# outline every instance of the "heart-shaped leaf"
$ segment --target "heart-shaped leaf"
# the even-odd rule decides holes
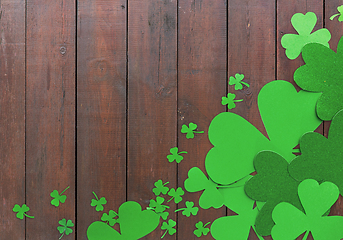
[[[124,237],[123,237],[114,229],[105,223],[103,222],[98,221],[94,222],[89,226],[87,230],[87,234],[88,240],[107,240],[111,239],[112,240],[123,240],[126,238]]]

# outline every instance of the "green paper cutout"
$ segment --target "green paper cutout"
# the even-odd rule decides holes
[[[259,235],[266,236],[271,234],[271,230],[274,225],[272,218],[272,212],[275,206],[281,202],[289,202],[303,211],[297,192],[299,182],[291,177],[288,172],[288,165],[289,165],[285,159],[277,153],[269,151],[262,151],[255,157],[254,164],[257,174],[247,181],[244,188],[247,196],[255,200],[266,202],[257,216],[255,224],[256,226],[256,231]]]
[[[199,222],[195,224],[195,226],[197,229],[193,232],[197,237],[201,237],[202,235],[206,236],[209,233],[210,229],[205,227],[209,224],[211,223],[209,222],[204,225],[202,222],[203,221],[199,221]]]
[[[165,199],[162,197],[157,196],[156,199],[156,201],[153,199],[150,200],[149,208],[146,209],[154,210],[157,213],[161,213],[165,211],[165,210],[169,208],[169,206],[163,205],[161,204],[163,203]]]
[[[161,193],[166,195],[169,190],[169,188],[164,185],[166,185],[170,182],[167,182],[163,184],[163,182],[161,179],[159,180],[154,183],[155,187],[155,188],[152,189],[153,193],[157,196],[161,194]]]
[[[29,218],[34,218],[34,216],[30,216],[25,213],[31,209],[25,204],[23,204],[20,208],[20,205],[16,204],[15,204],[12,210],[14,211],[12,212],[17,212],[16,217],[20,219],[23,219],[24,217],[25,216]]]
[[[62,226],[58,226],[57,229],[60,233],[61,234],[63,234],[58,238],[61,239],[64,235],[68,235],[74,231],[71,229],[70,228],[74,226],[74,223],[69,219],[67,222],[65,218],[63,218],[63,219],[59,221],[59,224]]]
[[[281,44],[286,50],[285,52],[287,57],[290,59],[294,59],[299,56],[304,46],[310,43],[316,43],[324,45],[322,46],[330,47],[328,42],[331,38],[331,34],[328,30],[324,28],[316,31],[311,34],[312,31],[316,24],[317,20],[315,13],[311,12],[307,12],[305,15],[301,13],[297,13],[292,16],[291,21],[292,25],[299,35],[295,34],[285,34],[281,39]]]
[[[96,211],[103,211],[104,209],[105,208],[101,205],[105,205],[107,203],[107,199],[106,201],[105,197],[101,197],[100,200],[95,193],[96,192],[92,192],[96,199],[97,200],[93,199],[92,198],[91,205],[92,206],[94,206],[92,207],[96,206]]]
[[[299,144],[299,140],[304,133],[313,131],[319,126],[321,122],[315,114],[315,106],[318,99],[321,94],[303,91],[297,92],[293,85],[287,81],[277,80],[264,85],[258,96],[258,104],[261,116],[269,138],[267,138],[250,123],[240,116],[230,112],[224,112],[217,115],[212,121],[209,127],[208,133],[209,139],[214,147],[209,151],[206,157],[205,164],[206,170],[210,178],[216,183],[225,185],[230,184],[241,179],[254,172],[253,159],[259,151],[266,150],[274,151],[282,155],[287,161],[291,161],[295,156],[292,152],[294,147]]]
[[[125,202],[119,207],[118,212],[119,217],[118,221],[120,228],[121,235],[114,229],[105,223],[98,221],[94,222],[89,226],[87,230],[87,234],[88,240],[136,240],[141,238],[147,235],[156,229],[159,224],[159,217],[154,211],[148,210],[142,210],[141,206],[137,202],[129,201]]]
[[[342,146],[343,138],[343,110],[341,110],[335,116],[332,121],[329,129],[328,138],[323,136],[318,133],[306,133],[300,140],[300,147],[302,154],[294,159],[290,164],[288,170],[291,176],[297,180],[302,181],[309,178],[314,179],[320,182],[327,181],[334,183],[339,187],[341,195],[343,195],[343,150]]]
[[[170,151],[171,155],[167,155],[167,158],[169,162],[173,162],[174,160],[178,163],[179,163],[183,160],[183,156],[179,155],[182,154],[187,154],[187,152],[186,151],[178,152],[178,147],[173,147],[175,148],[171,148]]]
[[[108,214],[104,213],[103,214],[101,218],[101,220],[107,223],[111,226],[113,227],[117,222],[117,219],[114,218],[119,216],[118,215],[115,211],[111,210],[110,210]]]
[[[55,199],[51,200],[51,204],[54,206],[58,207],[60,203],[61,201],[61,203],[65,203],[67,197],[66,195],[62,195],[66,190],[70,188],[70,186],[69,186],[65,189],[59,194],[57,190],[53,190],[53,192],[51,192],[50,196]]]
[[[232,93],[228,93],[227,96],[228,97],[222,97],[222,101],[221,104],[224,105],[228,105],[228,109],[232,109],[236,107],[235,101],[236,102],[242,102],[243,100],[244,99],[234,100],[236,96],[236,95]]]
[[[170,189],[168,193],[168,195],[173,197],[166,202],[170,202],[173,198],[176,204],[182,201],[182,197],[180,196],[184,195],[184,192],[181,187],[178,187],[176,190],[173,188]]]
[[[314,92],[322,92],[321,96],[318,100],[316,107],[316,111],[319,118],[326,121],[331,120],[334,115],[340,110],[343,109],[343,73],[342,69],[343,61],[343,38],[341,38],[337,47],[337,53],[330,49],[320,44],[312,43],[305,46],[302,54],[305,64],[297,69],[294,74],[294,80],[298,86],[307,91]]]
[[[175,210],[175,212],[182,211],[182,214],[188,217],[190,217],[191,213],[194,216],[196,216],[198,212],[199,208],[198,207],[194,207],[194,202],[188,201],[185,202],[186,208],[182,208]]]
[[[339,240],[343,238],[343,216],[323,216],[338,199],[339,192],[338,187],[334,184],[329,182],[325,182],[319,185],[317,181],[312,179],[307,179],[300,183],[298,189],[299,198],[305,210],[306,215],[296,207],[289,203],[285,202],[279,203],[275,208],[272,215],[276,225],[273,228],[271,233],[274,240],[283,240],[294,239],[298,236],[307,231],[304,238],[308,235],[310,231],[315,240],[324,240],[328,239],[333,240]]]
[[[163,222],[161,228],[161,230],[166,230],[164,234],[162,235],[161,240],[165,236],[168,231],[169,235],[172,235],[176,233],[176,229],[172,228],[176,226],[176,222],[174,220],[170,219],[169,220],[167,224],[167,222]]]
[[[167,219],[169,215],[169,212],[159,212],[157,213],[156,211],[156,214],[164,220],[168,220]]]
[[[343,5],[342,5],[338,7],[337,8],[337,9],[339,13],[337,14],[332,15],[330,18],[330,20],[332,20],[337,16],[339,16],[338,21],[341,22],[343,21],[343,14],[342,16],[343,10]]]
[[[204,133],[204,131],[195,131],[197,128],[197,124],[195,124],[191,122],[190,124],[189,122],[189,126],[188,128],[186,124],[182,125],[181,133],[186,133],[186,138],[189,139],[191,138],[192,140],[194,137],[194,133]]]
[[[244,75],[242,74],[236,73],[235,76],[236,77],[230,76],[229,81],[229,85],[235,85],[235,90],[241,90],[243,89],[243,85],[241,84],[243,84],[248,87],[250,87],[250,85],[249,84],[242,81],[244,79]],[[224,103],[223,105],[225,105]]]

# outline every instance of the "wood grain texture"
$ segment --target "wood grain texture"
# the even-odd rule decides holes
[[[0,64],[0,129],[1,136],[0,147],[0,197],[1,201],[0,214],[0,227],[1,239],[16,239],[21,240],[25,239],[25,220],[18,220],[12,210],[15,204],[21,204],[25,203],[25,1],[21,0],[4,0],[0,2],[0,53],[1,57]]]
[[[34,221],[27,221],[26,228],[26,240],[56,239],[61,235],[57,229],[58,221],[64,218],[69,219],[75,222],[75,122],[75,1],[71,0],[44,1],[40,0],[27,0],[27,38],[26,67],[27,75],[26,84],[27,88],[26,101],[26,203],[31,208],[30,213],[35,216]],[[51,199],[50,194],[55,188],[60,192],[68,186],[72,186],[65,193],[67,200],[57,208],[50,204]],[[75,231],[67,238],[75,239]]]

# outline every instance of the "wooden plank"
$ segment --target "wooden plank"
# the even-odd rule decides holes
[[[1,238],[6,239],[16,239],[21,240],[25,239],[25,220],[18,220],[12,210],[15,204],[20,204],[20,206],[25,203],[25,0],[4,0],[0,2],[0,59],[0,124],[1,141],[0,144],[0,163],[1,167],[0,174],[0,191],[1,207],[0,216],[1,222],[0,226]]]
[[[75,0],[59,0],[46,2],[42,0],[27,0],[27,57],[26,67],[27,75],[26,84],[27,88],[26,103],[26,195],[27,203],[30,208],[30,213],[35,216],[35,221],[27,221],[26,228],[26,240],[51,239],[57,239],[61,235],[57,229],[58,221],[64,218],[71,219],[75,224],[75,101]],[[70,185],[70,189],[64,193],[67,197],[66,202],[57,208],[50,203],[52,199],[50,193],[55,189],[60,192]],[[75,231],[67,238],[75,239]]]
[[[100,220],[102,213],[96,211],[94,207],[90,206],[91,199],[95,199],[92,190],[99,196],[107,198],[107,203],[104,207],[104,212],[108,213],[111,209],[117,212],[119,205],[126,201],[126,12],[126,0],[88,0],[79,2],[78,9],[78,30],[77,45],[78,49],[77,70],[77,201],[78,239],[86,239],[86,231],[91,222]]]
[[[178,12],[179,19],[178,30],[178,140],[178,146],[180,150],[189,152],[185,156],[185,160],[178,165],[178,185],[184,188],[184,182],[188,176],[189,169],[196,166],[206,173],[204,165],[206,154],[213,147],[208,140],[207,133],[208,127],[212,119],[221,112],[225,111],[225,107],[221,105],[221,97],[226,95],[227,83],[227,8],[227,1],[199,0],[180,0]],[[217,210],[213,208],[206,210],[200,208],[198,214],[189,218],[182,215],[180,211],[178,215],[178,239],[197,239],[193,232],[198,221],[202,221],[203,223],[212,222],[217,218],[226,215],[226,210],[224,207]],[[187,125],[191,122],[196,123],[199,130],[204,130],[205,134],[197,134],[194,139],[186,139],[185,135],[180,132],[183,124]],[[199,207],[199,198],[202,192],[197,193],[186,193],[184,196],[184,201],[178,205],[178,208],[185,207],[185,201],[192,201]],[[213,239],[209,233],[207,236],[202,236],[203,239]]]
[[[177,18],[177,0],[149,0],[145,1],[137,0],[130,0],[128,8],[128,121],[128,164],[127,199],[139,202],[145,209],[149,204],[149,200],[156,197],[152,192],[155,182],[161,178],[164,182],[169,182],[168,187],[176,187],[176,162],[169,163],[166,157],[169,153],[169,149],[176,146],[177,106],[177,84],[176,80],[177,68],[177,40],[176,36]],[[164,232],[158,229],[143,239],[159,239]],[[174,212],[176,205],[170,203],[169,218],[176,220]],[[175,239],[175,235],[170,237],[168,233],[163,239]],[[164,198],[169,200],[169,195]]]

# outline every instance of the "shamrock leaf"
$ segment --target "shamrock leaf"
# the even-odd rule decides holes
[[[104,197],[100,198],[100,201],[98,198],[96,194],[95,193],[94,191],[93,193],[95,197],[96,199],[97,200],[93,199],[92,198],[91,205],[92,206],[94,206],[92,207],[96,206],[96,211],[103,211],[104,207],[101,205],[105,205],[107,202],[107,201]]]
[[[302,239],[306,239],[310,231],[314,239],[319,240],[324,240],[328,239],[333,240],[339,240],[343,238],[343,216],[323,216],[338,199],[339,192],[338,187],[334,184],[329,182],[325,182],[319,185],[318,182],[312,179],[307,179],[299,184],[298,193],[301,203],[305,210],[306,215],[296,207],[289,203],[285,202],[279,203],[275,208],[272,215],[275,225],[272,230],[271,233],[274,240],[279,240],[294,239],[306,231],[305,237]]]
[[[169,216],[169,212],[158,212],[157,214],[157,212],[155,213],[163,219],[163,220],[167,220],[168,216]]]
[[[157,181],[154,184],[156,188],[154,188],[152,189],[153,193],[157,196],[161,194],[162,192],[162,194],[166,194],[169,190],[169,188],[164,186],[170,182],[167,182],[163,184],[162,180],[161,179]]]
[[[176,233],[176,229],[172,228],[176,226],[176,222],[171,219],[170,218],[167,224],[167,222],[163,222],[161,228],[161,230],[166,230],[164,234],[163,234],[161,238],[163,238],[166,234],[168,231],[169,235],[172,235]]]
[[[183,156],[179,155],[180,154],[187,154],[187,152],[183,151],[178,153],[178,147],[173,147],[175,148],[171,148],[170,151],[171,155],[167,155],[168,160],[169,162],[173,162],[174,160],[178,163],[179,163],[183,160]]]
[[[111,210],[110,209],[109,214],[103,213],[102,218],[101,216],[101,220],[107,223],[111,226],[113,226],[117,223],[117,219],[114,218],[118,216],[118,215],[115,211]]]
[[[334,115],[340,110],[343,109],[343,97],[342,93],[343,89],[343,73],[342,69],[343,59],[343,38],[341,38],[337,47],[337,53],[330,49],[320,44],[312,43],[305,46],[302,54],[305,64],[297,69],[294,74],[294,79],[297,85],[306,91],[315,92],[322,92],[322,94],[318,100],[316,107],[316,111],[319,118],[323,120],[331,120]]]
[[[73,232],[73,230],[69,228],[74,226],[74,225],[72,221],[69,219],[67,222],[65,218],[64,218],[58,222],[62,226],[59,226],[57,227],[58,231],[62,234],[59,239],[61,239],[64,235],[64,234],[68,235]]]
[[[235,100],[234,100],[236,96],[236,95],[232,93],[228,93],[227,96],[228,97],[222,97],[222,101],[221,103],[222,105],[226,105],[226,104],[228,105],[228,109],[232,109],[236,107],[235,102],[239,102],[243,101],[243,99]]]
[[[190,217],[191,214],[195,216],[197,215],[199,209],[198,207],[194,207],[194,202],[187,201],[185,202],[186,208],[182,208],[175,210],[175,212],[182,211],[182,214],[188,217]]]
[[[182,197],[180,196],[184,195],[184,192],[181,187],[178,187],[176,190],[173,188],[170,189],[168,193],[168,195],[173,197],[166,202],[170,202],[173,198],[176,204],[182,201]]]
[[[52,191],[50,195],[53,199],[54,198],[51,202],[51,204],[57,207],[59,206],[60,202],[63,203],[65,202],[67,197],[65,195],[61,195],[68,189],[69,189],[70,186],[69,186],[65,189],[59,194],[57,190],[53,190],[53,193]]]
[[[160,213],[166,211],[164,210],[170,207],[163,205],[161,204],[163,203],[165,199],[161,197],[157,196],[156,199],[156,201],[152,199],[150,201],[149,208],[147,208],[153,210],[157,213]]]
[[[191,138],[192,140],[194,137],[194,133],[204,133],[204,131],[195,131],[197,128],[197,124],[195,124],[191,122],[190,124],[189,122],[189,127],[186,126],[188,125],[182,125],[181,133],[186,133],[186,138],[189,139]]]
[[[292,16],[291,21],[292,25],[299,35],[295,34],[285,34],[281,39],[281,44],[286,50],[286,55],[289,59],[293,59],[297,58],[300,54],[304,46],[309,43],[316,43],[321,44],[326,47],[329,47],[328,41],[331,39],[331,35],[329,31],[325,28],[318,30],[311,34],[312,31],[316,24],[317,20],[316,14],[312,12],[308,12],[304,15],[301,13],[297,13]]]
[[[242,81],[244,79],[244,75],[242,74],[236,73],[235,76],[236,77],[230,76],[229,81],[229,85],[235,85],[235,90],[239,90],[243,89],[243,85],[241,84],[247,85],[245,86],[249,87],[249,84]],[[224,103],[223,105],[225,105]]]
[[[338,21],[341,22],[343,21],[343,14],[342,16],[343,10],[343,5],[342,5],[338,7],[337,8],[337,9],[339,13],[337,14],[332,15],[330,18],[330,20],[332,20],[337,16],[339,16]]]
[[[201,237],[202,235],[206,235],[205,236],[209,233],[210,229],[205,227],[209,224],[211,223],[209,222],[204,225],[203,225],[202,221],[199,221],[199,222],[195,224],[195,226],[197,229],[193,232],[197,237]]]
[[[25,204],[24,203],[21,207],[17,204],[16,203],[13,209],[13,212],[17,212],[16,217],[20,219],[23,219],[24,217],[25,216],[29,218],[34,218],[34,216],[30,216],[25,213],[26,212],[27,212],[31,209]]]

